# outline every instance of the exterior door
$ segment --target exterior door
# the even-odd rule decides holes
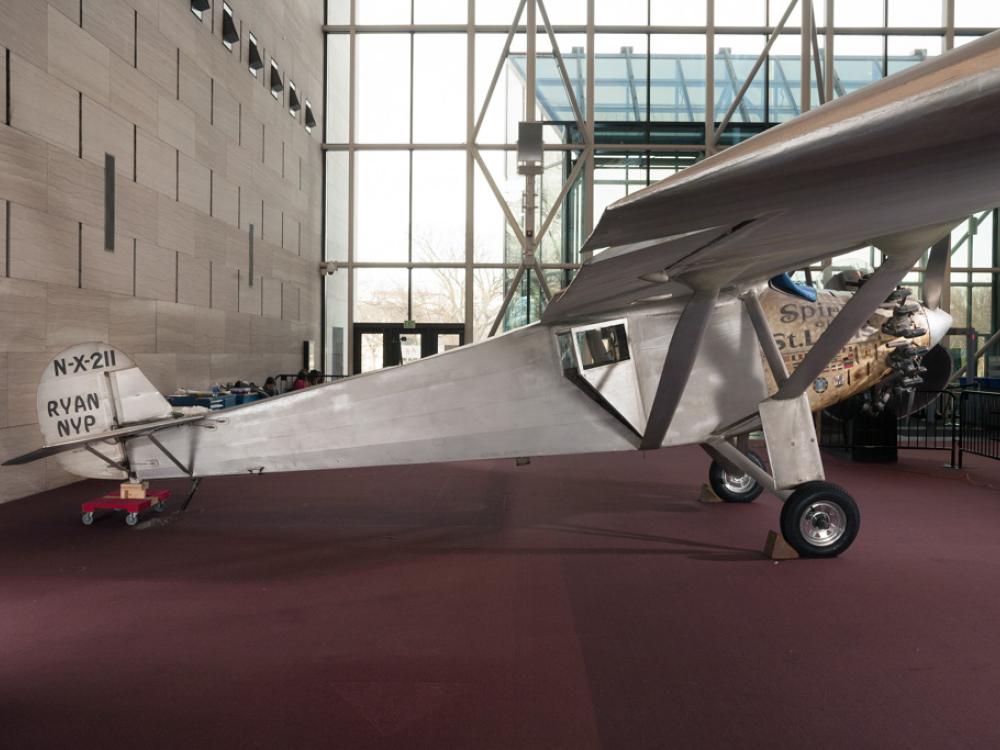
[[[425,324],[406,329],[400,324],[366,324],[354,324],[353,341],[353,373],[360,373],[407,363],[463,345],[465,336],[464,326],[452,324]]]

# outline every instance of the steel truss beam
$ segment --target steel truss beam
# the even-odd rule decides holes
[[[551,42],[553,55],[556,61],[559,72],[573,111],[579,129],[587,143],[593,143],[593,137],[589,127],[580,109],[571,80],[566,69],[565,62],[559,48],[557,38],[549,19],[543,0],[534,0],[541,15],[544,26]]]
[[[474,150],[473,153],[474,158],[484,175],[490,188],[504,213],[509,226],[510,226],[522,249],[526,247],[526,239],[517,220],[514,216],[507,202],[504,198],[491,173],[481,156],[478,150]]]
[[[473,154],[490,186],[522,248],[521,264],[504,296],[501,306],[492,324],[489,336],[495,335],[525,274],[534,274],[547,303],[553,296],[536,252],[570,190],[586,167],[593,161],[593,136],[591,125],[583,116],[543,0],[521,0],[514,20],[509,30],[506,42],[472,136],[477,135],[484,119],[501,70],[507,56],[522,13],[526,10],[527,56],[525,80],[525,112],[528,121],[535,121],[536,93],[536,12],[540,14],[552,46],[552,50],[566,94],[571,104],[579,131],[583,134],[586,145],[573,144],[581,153],[545,217],[539,231],[535,232],[535,206],[536,192],[535,179],[542,171],[534,168],[523,171],[526,179],[525,202],[525,226],[522,230],[489,171],[479,152],[483,147],[473,143]],[[592,101],[588,101],[588,115],[592,114]]]
[[[946,35],[949,29],[960,36],[982,36],[994,32],[997,27],[958,27],[942,25],[938,27],[870,26],[864,27],[835,27],[836,35],[849,36],[937,36]],[[388,24],[382,25],[368,24],[348,25],[324,25],[323,31],[331,34],[355,32],[360,34],[373,33],[466,33],[468,24]],[[658,34],[703,35],[707,26],[633,25],[600,24],[596,26],[597,33],[618,34]],[[750,26],[709,26],[718,35],[761,35],[773,33],[775,26],[768,25]],[[552,29],[558,34],[585,34],[589,30],[586,24],[555,24]],[[507,25],[486,24],[475,24],[474,33],[504,34],[511,28]],[[786,31],[796,35],[801,33],[801,26],[787,26]],[[825,34],[831,27],[825,24],[817,30]],[[516,28],[516,33],[525,33],[526,27],[521,25]]]
[[[526,4],[526,0],[520,0],[513,23],[507,30],[507,38],[496,67],[481,110],[473,131],[473,140],[477,137],[487,113],[494,92],[515,35],[518,31],[518,25]],[[462,30],[467,32],[467,26],[463,26]],[[467,106],[472,106],[472,102],[467,102]]]
[[[494,320],[488,335],[490,338],[495,335],[518,288],[525,272],[525,267],[523,264],[518,267],[514,277],[509,286],[506,292],[499,310]]]
[[[755,77],[766,60],[771,48],[781,33],[798,0],[791,0],[774,30],[769,37],[761,53],[758,57],[743,84],[734,98],[716,130],[712,133],[712,145],[716,146],[734,114],[737,108],[743,106],[743,100]],[[730,64],[730,76],[734,75]]]

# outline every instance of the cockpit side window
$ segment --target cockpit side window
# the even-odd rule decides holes
[[[625,323],[620,323],[612,325],[580,331],[576,333],[582,368],[586,370],[611,364],[630,359]]]
[[[563,371],[566,372],[577,368],[574,357],[571,334],[572,333],[568,332],[561,332],[557,334],[557,339],[561,364]]]

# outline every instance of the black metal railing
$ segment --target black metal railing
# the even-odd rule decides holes
[[[959,392],[950,390],[930,392],[918,392],[917,397],[932,398],[925,406],[898,421],[897,432],[897,447],[909,449],[942,450],[953,451],[960,422],[958,406],[959,402]],[[954,454],[951,461],[954,465]]]
[[[867,451],[894,450],[898,448],[922,450],[941,450],[949,452],[951,465],[956,465],[959,441],[960,409],[960,392],[952,390],[939,391],[918,391],[917,397],[922,400],[929,400],[927,404],[906,417],[895,420],[888,414],[878,417],[866,417],[858,416],[852,419],[842,419],[829,412],[824,412],[821,418],[820,447],[848,451],[863,450]]]
[[[969,453],[994,459],[1000,459],[1000,393],[970,389],[961,392],[960,413],[960,427],[957,433],[957,466],[961,469],[963,453]]]
[[[823,448],[851,451],[861,449],[869,451],[903,449],[948,451],[951,467],[962,468],[964,453],[1000,460],[1000,392],[983,390],[975,385],[963,388],[932,392],[918,392],[918,396],[934,396],[925,406],[892,424],[890,419],[865,418],[868,424],[854,420],[842,420],[829,413],[824,413],[821,419],[820,443]]]

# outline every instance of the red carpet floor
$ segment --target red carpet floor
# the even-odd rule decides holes
[[[839,560],[770,562],[758,551],[778,519],[779,502],[767,496],[748,506],[701,505],[695,500],[709,462],[697,449],[537,460],[522,468],[510,461],[207,480],[183,519],[131,529],[117,516],[83,527],[77,505],[109,486],[88,482],[0,506],[0,747],[227,748],[985,748],[1000,744],[1000,463],[972,459],[965,471],[944,470],[942,453],[906,453],[898,466],[855,465],[827,458],[829,479],[850,488],[863,508],[863,527],[854,547]],[[172,482],[176,506],[184,486]]]

